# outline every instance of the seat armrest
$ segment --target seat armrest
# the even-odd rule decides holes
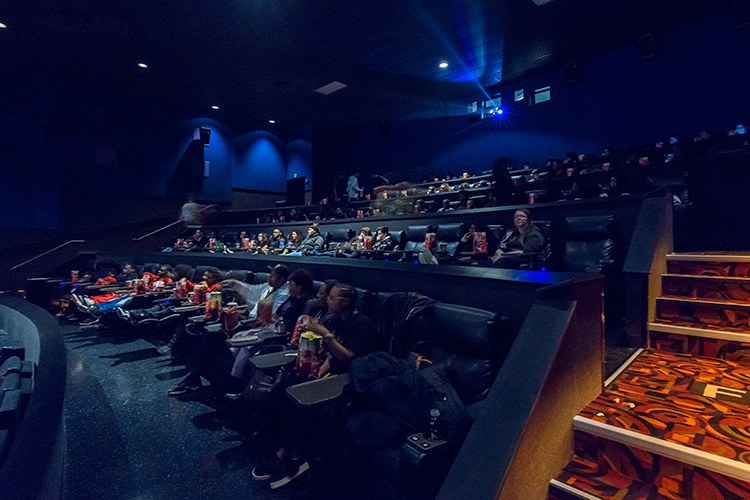
[[[174,312],[179,313],[187,313],[200,311],[201,309],[205,309],[205,305],[197,304],[199,305],[195,305],[176,307],[174,308]]]
[[[399,451],[399,480],[401,493],[407,498],[422,500],[434,498],[454,460],[459,448],[457,444],[444,441],[433,441],[426,439],[422,433],[407,437],[407,441],[402,445]]]
[[[342,395],[345,387],[350,383],[349,373],[339,375],[335,375],[291,386],[287,388],[286,392],[288,397],[298,405],[302,407],[313,407],[336,399]]]

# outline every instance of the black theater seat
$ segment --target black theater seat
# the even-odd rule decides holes
[[[563,257],[563,271],[598,273],[605,272],[615,264],[616,259],[615,250],[616,252],[617,220],[612,216],[586,216],[582,217],[566,217],[565,237],[566,239]]]
[[[447,252],[446,257],[455,257],[463,234],[463,224],[459,223],[453,223],[451,224],[440,224],[438,227],[436,237],[441,248],[444,244]]]
[[[337,228],[328,233],[327,232],[326,240],[329,250],[334,250],[348,246],[348,242],[354,237],[354,230],[347,228]]]
[[[404,246],[404,253],[402,259],[406,260],[413,257],[413,255],[423,251],[424,249],[425,237],[427,233],[432,232],[432,226],[426,225],[421,225],[417,226],[407,226],[406,242]]]

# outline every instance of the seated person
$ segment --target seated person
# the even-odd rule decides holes
[[[166,303],[159,303],[149,308],[128,310],[122,307],[115,308],[119,317],[133,324],[138,324],[150,320],[162,320],[175,315],[174,308],[180,306],[179,302],[174,301]],[[218,268],[210,267],[204,271],[200,284],[206,287],[204,292],[209,293],[218,292],[221,288],[221,282],[224,275]],[[188,291],[193,291],[196,284],[192,283],[185,277],[181,277],[179,280]]]
[[[302,240],[300,233],[296,230],[292,230],[289,235],[287,239],[286,244],[284,248],[284,253],[288,253],[297,250],[298,247]]]
[[[600,197],[610,197],[622,195],[624,192],[620,183],[618,180],[617,176],[611,176],[608,184],[604,185],[600,185],[600,190],[601,192]]]
[[[238,235],[234,246],[236,250],[237,249],[244,249],[244,240],[249,238],[247,231],[242,230],[244,231],[240,231]]]
[[[346,247],[336,252],[335,256],[344,256],[352,258],[362,258],[362,252],[366,250],[366,244],[365,240],[367,237],[371,238],[372,234],[369,227],[362,227],[359,234],[358,234],[347,242]]]
[[[440,209],[438,209],[438,212],[441,212],[452,211],[450,200],[447,198],[442,199],[442,204]]]
[[[202,229],[198,228],[193,235],[192,235],[185,240],[186,245],[188,249],[203,249],[207,247],[209,240],[205,235]]]
[[[124,283],[130,280],[138,279],[138,275],[134,268],[131,264],[127,263],[123,265],[122,272],[116,276],[116,281],[120,283]]]
[[[280,228],[275,228],[272,232],[272,236],[269,242],[269,251],[273,252],[283,250],[284,242],[283,234]]]
[[[276,330],[281,322],[289,334],[293,332],[298,319],[302,315],[308,304],[315,296],[315,292],[312,274],[303,269],[297,269],[288,277],[288,295],[285,301],[274,309],[274,314],[270,322]],[[232,352],[236,358],[232,370],[232,376],[240,380],[249,380],[248,365],[248,360],[256,351],[257,346],[232,348]],[[249,330],[248,335],[254,335],[265,329],[265,322],[261,319],[262,327]],[[236,334],[231,338],[242,338],[243,334]]]
[[[373,243],[373,250],[382,251],[388,251],[393,250],[396,246],[396,242],[394,242],[389,232],[389,228],[386,226],[377,227],[375,240]]]
[[[268,254],[270,247],[270,241],[267,233],[259,233],[255,241],[254,249],[255,253],[260,254]]]
[[[516,268],[526,261],[522,254],[541,252],[544,247],[545,239],[541,230],[532,222],[530,212],[525,209],[520,209],[515,211],[514,216],[514,229],[508,230],[500,243],[491,259],[492,266],[500,268]]]
[[[227,280],[223,283],[225,287],[232,288],[249,305],[253,305],[250,315],[255,320],[253,324],[257,332],[269,325],[272,329],[275,323],[270,313],[266,315],[263,311],[267,307],[271,312],[278,311],[282,304],[285,304],[289,296],[289,288],[288,279],[290,275],[287,267],[283,265],[276,265],[269,275],[267,284],[250,285],[233,280]],[[194,350],[189,364],[191,369],[187,376],[173,389],[168,392],[171,397],[198,390],[202,387],[201,377],[215,358],[217,352],[228,348],[226,343],[229,332],[205,332],[201,337],[199,346]],[[226,387],[227,391],[237,390],[245,384],[236,388],[237,380],[230,381],[231,387]],[[244,336],[244,332],[238,332],[233,335]]]
[[[316,377],[321,378],[328,374],[339,374],[347,372],[352,360],[378,350],[378,346],[372,321],[357,310],[357,291],[351,284],[339,283],[332,288],[327,300],[329,314],[320,321],[310,326],[310,330],[323,337],[324,356]],[[304,416],[298,412],[280,412],[278,422],[280,431],[284,436],[279,447],[269,460],[255,467],[252,472],[253,478],[258,481],[269,481],[270,489],[276,489],[289,483],[308,470],[309,465],[304,456],[307,433],[321,425],[335,425],[335,422],[330,422],[329,417],[318,412],[314,415],[305,412]],[[292,371],[285,381],[286,386],[306,381],[306,378],[298,379]]]
[[[298,246],[296,251],[284,254],[282,255],[293,256],[311,255],[324,249],[325,243],[325,239],[320,234],[318,226],[314,225],[307,228],[307,236]]]

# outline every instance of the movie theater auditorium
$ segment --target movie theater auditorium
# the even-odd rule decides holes
[[[21,69],[5,81],[12,97],[44,95],[54,112],[16,101],[0,119],[3,168],[0,264],[0,499],[112,499],[285,498],[370,499],[750,499],[750,317],[750,239],[746,195],[750,147],[743,123],[750,121],[747,2],[708,7],[695,0],[690,14],[653,13],[650,37],[628,39],[558,68],[535,59],[518,74],[512,27],[506,22],[505,77],[483,98],[466,91],[461,114],[379,118],[321,113],[328,106],[344,109],[352,100],[302,109],[324,114],[284,129],[277,115],[251,133],[231,105],[206,103],[204,111],[147,113],[166,91],[152,72],[146,91],[137,73],[122,87],[70,75],[66,90],[46,78],[31,87]],[[84,1],[93,14],[64,5],[45,17],[65,48],[115,32],[117,13]],[[553,30],[549,14],[571,22],[586,1],[506,5],[526,27]],[[34,25],[29,14],[0,11],[0,42],[21,50],[13,30]],[[156,72],[166,60],[154,58],[136,69]],[[144,13],[148,27],[167,22],[162,15]],[[448,70],[455,62],[446,56],[430,72]],[[280,81],[268,95],[283,96],[287,85]],[[83,115],[65,121],[91,95]],[[130,100],[151,93],[149,105]],[[85,58],[102,62],[92,47]]]

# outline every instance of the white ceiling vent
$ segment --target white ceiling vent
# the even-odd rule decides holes
[[[338,81],[334,81],[330,83],[315,90],[315,91],[324,95],[329,95],[344,88],[348,87],[348,85]]]

